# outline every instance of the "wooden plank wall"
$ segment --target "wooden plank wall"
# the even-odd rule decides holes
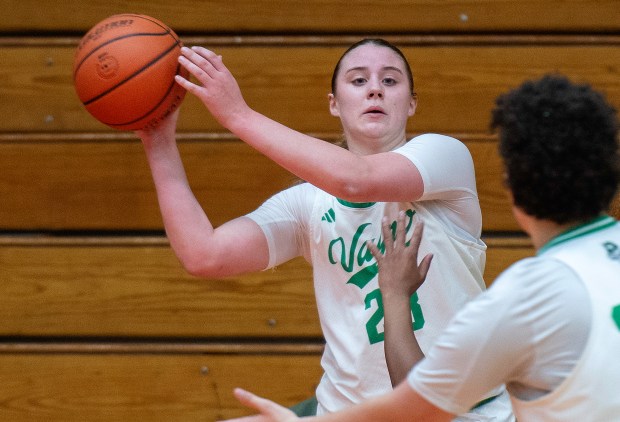
[[[495,96],[525,79],[556,71],[601,88],[616,107],[620,108],[620,4],[619,0],[411,1],[384,0],[351,2],[307,0],[150,1],[1,0],[0,43],[0,262],[0,420],[23,421],[207,421],[247,414],[231,396],[233,386],[248,387],[289,406],[312,395],[321,374],[319,363],[322,344],[308,265],[299,258],[274,270],[229,279],[204,281],[186,275],[166,242],[148,167],[139,141],[132,133],[113,131],[91,119],[76,98],[71,79],[72,58],[79,38],[94,24],[113,13],[147,13],[169,24],[187,45],[201,44],[217,51],[236,76],[248,102],[259,111],[297,129],[332,141],[339,137],[339,122],[328,113],[326,96],[333,66],[347,45],[365,36],[381,36],[401,46],[413,65],[420,106],[408,129],[413,134],[432,131],[454,135],[466,142],[474,157],[484,218],[484,234],[488,247],[487,284],[508,264],[533,252],[516,225],[500,181],[501,170],[494,136],[488,132],[488,120]],[[199,199],[217,224],[252,210],[273,193],[289,185],[295,179],[220,128],[195,98],[188,97],[182,106],[179,141],[191,183]]]

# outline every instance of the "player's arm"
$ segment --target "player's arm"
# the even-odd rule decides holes
[[[385,254],[381,253],[376,245],[369,242],[367,246],[377,261],[379,272],[379,285],[382,295],[384,311],[384,331],[385,335],[384,344],[386,361],[391,380],[393,386],[400,384],[406,377],[412,367],[424,357],[413,332],[411,315],[410,298],[424,282],[429,269],[432,258],[431,254],[425,256],[418,265],[418,253],[423,231],[423,223],[418,223],[415,227],[408,246],[406,242],[405,217],[402,211],[397,218],[395,231],[393,232],[388,220],[384,218],[382,222],[382,231],[385,249]]]
[[[411,388],[407,382],[403,382],[389,393],[369,400],[341,411],[320,416],[304,418],[299,418],[289,410],[273,402],[241,389],[236,389],[234,394],[241,403],[258,411],[259,415],[229,420],[228,422],[290,422],[304,420],[311,422],[401,422],[405,420],[435,422],[451,421],[455,416],[446,412],[429,402]]]
[[[223,63],[221,56],[201,47],[183,48],[179,61],[202,85],[197,85],[180,76],[176,79],[179,84],[198,97],[221,124],[254,148],[300,178],[339,198],[354,202],[379,201],[414,201],[423,194],[423,184],[421,176],[416,167],[406,157],[390,152],[361,156],[327,142],[293,130],[251,109],[244,100],[236,80]],[[395,180],[407,180],[407,183],[394,183]]]
[[[186,270],[193,275],[205,277],[218,277],[265,269],[268,262],[268,249],[267,242],[259,226],[249,218],[243,217],[230,221],[217,228],[214,227],[190,188],[179,152],[175,137],[176,122],[178,117],[178,110],[154,128],[136,132],[142,140],[152,175],[167,236],[174,251]]]

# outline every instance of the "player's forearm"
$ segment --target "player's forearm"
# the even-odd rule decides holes
[[[200,247],[213,231],[213,226],[195,197],[189,185],[175,140],[165,139],[160,139],[155,142],[147,143],[145,148],[155,187],[162,217],[168,239],[176,255],[187,270],[193,274],[196,266],[193,261],[204,260],[201,252],[204,248]]]
[[[157,189],[161,212],[167,236],[175,253],[187,271],[197,276],[197,265],[206,262],[205,252],[210,251],[205,243],[214,231],[212,224],[193,195],[189,192],[187,187],[170,187],[175,183],[167,183]],[[211,248],[216,247],[211,244]]]
[[[391,381],[393,386],[400,384],[407,376],[412,367],[424,357],[413,331],[409,298],[403,297],[395,298],[385,297],[384,300],[384,345],[386,361]]]
[[[351,196],[355,190],[352,186],[364,186],[363,178],[370,173],[368,164],[363,158],[347,150],[323,140],[309,136],[289,128],[263,115],[252,110],[248,110],[244,115],[228,125],[229,129],[242,140],[290,172],[337,197],[353,201],[355,198]]]
[[[451,420],[453,416],[437,408],[425,400],[406,383],[401,383],[398,387],[386,394],[365,401],[360,404],[349,407],[339,412],[327,414],[318,417],[302,418],[303,421],[314,422],[383,422],[424,421],[443,422]]]

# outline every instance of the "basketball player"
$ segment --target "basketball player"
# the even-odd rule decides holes
[[[518,262],[502,273],[489,290],[468,304],[402,383],[392,392],[340,412],[307,420],[370,422],[416,420],[447,421],[469,408],[491,389],[503,383],[507,386],[518,422],[539,421],[617,421],[620,417],[620,250],[620,224],[606,213],[617,189],[620,178],[620,158],[618,150],[618,121],[614,109],[591,86],[575,84],[561,76],[546,76],[539,80],[530,81],[499,97],[492,118],[492,125],[499,129],[499,147],[505,168],[505,181],[511,193],[515,218],[530,237],[537,251],[536,256]],[[407,286],[421,277],[415,253],[405,254],[403,231],[398,229],[394,245],[386,244],[385,257],[372,247],[381,265],[380,286]],[[245,391],[237,390],[235,394],[245,404],[259,410],[262,415],[239,419],[247,422],[290,421],[298,420],[288,410]],[[403,270],[402,259],[412,259],[407,265],[409,275]],[[383,233],[391,232],[386,222]]]
[[[189,273],[209,279],[274,267],[300,255],[312,263],[318,309],[326,345],[322,360],[324,374],[316,391],[319,414],[333,412],[393,390],[385,360],[383,323],[384,307],[377,280],[377,266],[365,243],[370,240],[383,249],[381,222],[384,217],[393,223],[401,211],[405,214],[406,236],[410,237],[416,221],[424,221],[427,235],[420,249],[437,251],[437,265],[429,270],[427,281],[409,301],[410,330],[416,329],[421,350],[426,352],[459,309],[482,291],[486,245],[480,240],[482,223],[472,159],[466,146],[452,137],[427,133],[407,141],[406,124],[415,111],[417,103],[411,70],[402,52],[387,41],[371,39],[356,43],[343,54],[334,71],[329,104],[330,113],[341,120],[347,149],[298,133],[248,108],[236,82],[217,54],[203,48],[184,48],[180,63],[196,78],[198,85],[179,77],[178,82],[206,105],[213,116],[242,140],[307,182],[276,194],[253,212],[214,228],[189,187],[174,137],[177,114],[152,130],[140,132],[155,183],[166,231],[175,252]],[[500,386],[479,399],[493,399],[462,415],[460,421],[513,421],[506,389]]]

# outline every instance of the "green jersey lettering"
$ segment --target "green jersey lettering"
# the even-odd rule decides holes
[[[358,227],[349,246],[342,237],[334,238],[329,244],[327,254],[330,263],[334,265],[340,264],[343,270],[352,275],[347,282],[361,289],[365,288],[378,274],[378,267],[376,262],[369,265],[374,259],[365,242],[360,240],[365,231],[372,223],[364,223]],[[376,288],[365,296],[364,303],[366,311],[376,306],[366,324],[366,329],[369,341],[372,344],[384,341],[384,331],[379,329],[384,318],[384,308],[380,289]],[[415,293],[411,298],[410,302],[413,321],[411,330],[417,330],[423,327],[425,322],[422,309],[418,302],[418,297]],[[407,218],[406,227],[407,234],[412,229],[415,210],[408,209],[406,213]],[[376,242],[377,248],[383,253],[385,249],[384,239],[380,236]],[[329,222],[337,220],[335,215],[331,209],[332,213],[327,213],[322,219]],[[390,224],[392,238],[394,239],[396,234],[396,220]],[[353,271],[358,268],[357,272]]]
[[[615,323],[617,328],[620,330],[620,304],[612,308],[612,319],[613,319]]]
[[[365,309],[367,310],[371,308],[373,302],[376,302],[377,308],[366,323],[366,328],[370,344],[375,344],[384,341],[385,336],[384,331],[380,331],[379,326],[384,318],[384,308],[380,289],[375,289],[365,297]],[[415,292],[411,297],[410,301],[411,313],[413,319],[412,326],[413,331],[421,329],[424,326],[425,322],[421,307],[418,302],[418,296]]]

